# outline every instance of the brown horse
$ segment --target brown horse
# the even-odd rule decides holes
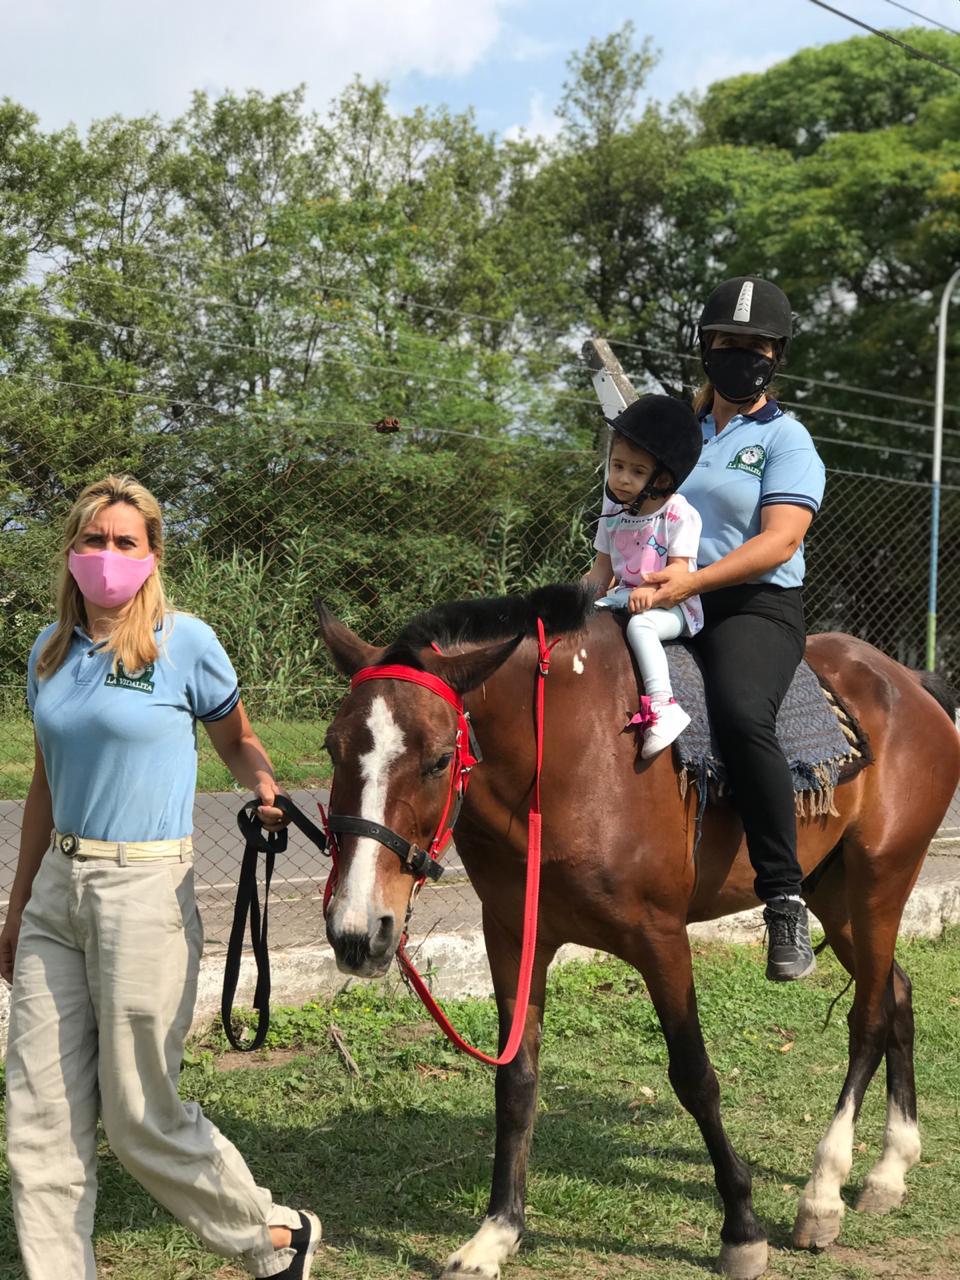
[[[754,906],[751,869],[737,815],[726,803],[707,806],[697,858],[693,859],[695,795],[681,796],[671,751],[641,762],[632,735],[618,732],[637,701],[637,680],[622,633],[611,617],[596,617],[579,588],[557,586],[519,597],[442,606],[412,620],[386,650],[368,645],[321,607],[321,631],[338,668],[347,676],[371,664],[402,663],[437,674],[464,697],[485,761],[477,768],[455,831],[458,850],[482,904],[485,940],[498,1004],[502,1046],[510,1024],[517,978],[526,854],[526,824],[536,757],[532,713],[537,652],[532,636],[539,613],[550,637],[561,636],[546,685],[541,904],[531,1002],[519,1055],[496,1073],[497,1137],[490,1206],[478,1233],[449,1259],[442,1276],[495,1278],[523,1235],[526,1166],[534,1119],[547,966],[561,944],[571,942],[617,955],[641,971],[667,1040],[671,1084],[704,1135],[723,1208],[719,1269],[745,1280],[764,1272],[767,1240],[752,1207],[750,1171],[733,1149],[721,1123],[718,1082],[706,1052],[699,1023],[686,925]],[[799,855],[805,873],[822,864],[824,873],[806,897],[839,959],[856,981],[849,1021],[849,1067],[833,1119],[816,1151],[812,1175],[801,1197],[793,1237],[799,1247],[824,1247],[837,1237],[844,1206],[840,1191],[851,1166],[854,1125],[869,1081],[886,1053],[888,1111],[882,1156],[867,1177],[857,1208],[880,1213],[902,1202],[905,1172],[919,1159],[910,982],[893,957],[902,910],[960,777],[960,744],[946,687],[909,671],[864,642],[838,633],[810,638],[807,659],[838,693],[869,737],[874,762],[836,790],[836,813],[799,821]],[[327,735],[335,771],[330,811],[372,819],[423,847],[433,835],[445,800],[457,713],[441,698],[417,685],[384,679],[361,684],[345,699]],[[394,854],[369,836],[342,837],[340,878],[326,926],[341,970],[364,976],[382,975],[393,957],[404,926],[413,880]]]

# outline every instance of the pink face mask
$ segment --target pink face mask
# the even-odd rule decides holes
[[[133,598],[155,568],[155,558],[152,553],[142,560],[107,550],[80,555],[71,549],[68,556],[68,566],[84,597],[92,603],[105,608],[116,607],[126,603]]]

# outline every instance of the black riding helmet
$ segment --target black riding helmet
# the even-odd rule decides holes
[[[788,298],[779,287],[756,276],[742,276],[729,279],[717,286],[709,296],[699,319],[698,334],[702,362],[706,373],[721,394],[734,403],[749,402],[759,397],[772,380],[785,354],[792,332],[792,314]],[[737,355],[711,351],[712,343],[705,335],[718,332],[755,335],[771,339],[775,354],[773,358],[756,353],[751,357],[743,352]],[[727,391],[722,384],[731,374],[723,367],[728,364],[736,366]]]
[[[656,487],[651,483],[635,498],[629,509],[634,512],[644,500],[650,497],[666,498],[680,486],[696,465],[702,448],[702,431],[693,410],[684,402],[672,396],[650,394],[641,397],[626,407],[617,417],[605,419],[612,430],[651,455],[656,463],[655,479],[659,472],[667,472],[673,481],[668,488]],[[607,484],[605,493],[614,501],[618,501]]]

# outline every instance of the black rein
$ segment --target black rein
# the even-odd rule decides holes
[[[228,1041],[238,1052],[251,1052],[261,1047],[269,1030],[271,982],[268,945],[268,905],[270,886],[277,854],[285,852],[289,843],[286,829],[266,833],[256,814],[262,801],[253,798],[240,809],[237,820],[245,845],[238,881],[237,894],[225,964],[221,1006],[221,1018]],[[382,825],[363,818],[344,815],[330,815],[328,825],[331,832],[354,835],[374,839],[396,854],[405,868],[417,877],[440,878],[443,868],[428,853]],[[259,1015],[252,1040],[241,1040],[233,1028],[233,1005],[239,978],[244,941],[248,919],[251,946],[255,960],[257,979],[252,1005]],[[285,795],[277,794],[273,804],[323,853],[328,853],[328,840],[324,831],[314,823]],[[263,906],[261,910],[257,881],[258,856],[265,854]]]

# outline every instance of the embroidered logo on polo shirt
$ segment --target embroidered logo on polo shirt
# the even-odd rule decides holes
[[[105,680],[105,685],[111,687],[138,690],[149,694],[153,692],[155,687],[153,679],[155,664],[152,663],[138,671],[130,673],[125,671],[122,661],[118,660],[116,673],[109,672]]]
[[[765,449],[761,444],[742,447],[727,465],[728,469],[740,469],[759,479],[762,475],[765,459]]]

